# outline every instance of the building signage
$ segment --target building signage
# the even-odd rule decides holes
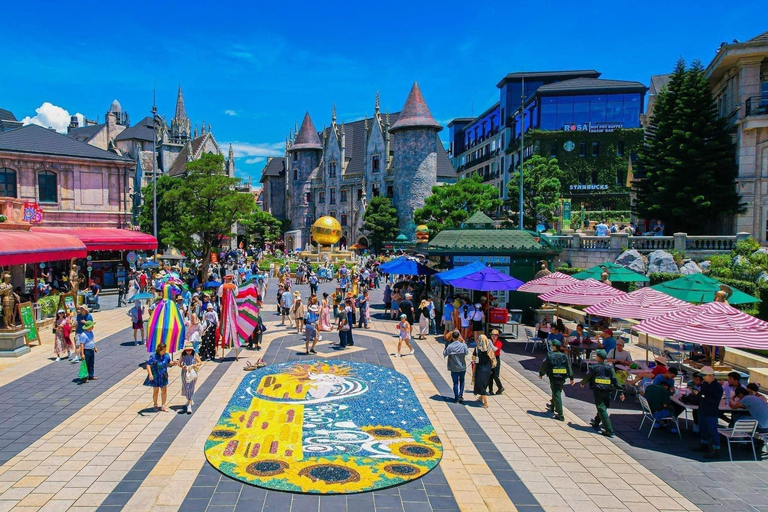
[[[569,140],[564,143],[563,147],[566,152],[570,152],[574,150],[575,148],[576,147],[574,142]]]
[[[572,204],[570,199],[562,199],[562,229],[571,229],[571,220]]]
[[[610,122],[608,123],[595,123],[573,124],[567,124],[563,127],[563,131],[570,132],[608,133],[613,132],[614,130],[623,128],[623,123],[615,122]]]
[[[23,219],[21,220],[28,222],[36,224],[41,223],[43,219],[43,211],[37,202],[25,201],[23,209]]]
[[[610,186],[603,184],[587,184],[585,185],[581,184],[576,185],[570,185],[569,189],[572,191],[589,191],[604,190],[608,190]]]
[[[474,262],[478,262],[492,266],[509,266],[510,262],[510,257],[498,256],[457,256],[459,255],[453,257],[454,266],[463,266]]]

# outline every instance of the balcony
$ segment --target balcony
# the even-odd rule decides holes
[[[745,110],[744,117],[741,121],[741,126],[742,130],[751,130],[761,128],[768,128],[768,96],[754,96],[747,99],[745,103]]]

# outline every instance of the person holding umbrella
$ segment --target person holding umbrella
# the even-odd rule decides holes
[[[599,348],[596,352],[598,363],[591,366],[590,371],[580,383],[581,388],[588,384],[592,390],[597,413],[596,417],[591,421],[591,425],[595,430],[599,431],[601,422],[604,427],[602,434],[607,437],[614,437],[614,433],[608,412],[612,391],[617,390],[621,400],[624,401],[625,397],[623,389],[619,384],[612,366],[604,363],[607,356],[605,350]]]

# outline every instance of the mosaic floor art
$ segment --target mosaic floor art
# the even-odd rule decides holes
[[[235,479],[265,488],[298,493],[323,494],[344,494],[371,491],[401,484],[421,477],[437,466],[442,456],[441,442],[406,378],[394,370],[361,362],[314,360],[276,364],[246,374],[206,442],[205,453],[209,462],[221,472]]]

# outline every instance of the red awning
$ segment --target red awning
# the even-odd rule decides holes
[[[33,232],[56,234],[66,234],[75,237],[84,243],[88,251],[108,251],[131,250],[153,250],[157,248],[158,244],[154,236],[135,231],[113,228],[33,228]]]
[[[45,262],[86,257],[87,253],[86,247],[83,242],[72,236],[65,234],[40,233],[28,231],[0,230],[0,266]]]

